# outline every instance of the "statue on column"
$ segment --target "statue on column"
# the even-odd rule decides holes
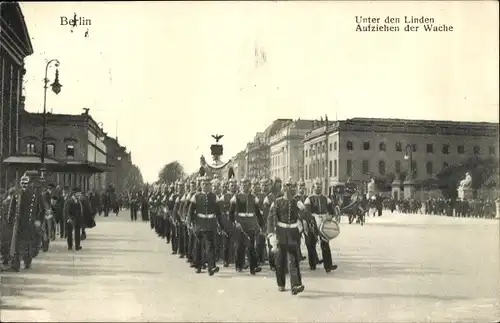
[[[469,172],[467,172],[464,179],[460,181],[459,187],[458,188],[466,189],[470,189],[472,185],[472,177]]]

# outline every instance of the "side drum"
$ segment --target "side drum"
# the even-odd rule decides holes
[[[336,238],[340,233],[340,228],[337,222],[333,220],[329,221],[323,221],[320,226],[319,228],[319,232],[321,236],[321,238],[327,241],[329,241]]]

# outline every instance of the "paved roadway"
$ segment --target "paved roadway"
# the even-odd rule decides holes
[[[303,264],[305,292],[297,296],[277,291],[273,273],[266,270],[254,277],[246,273],[236,273],[230,268],[223,268],[213,277],[203,274],[195,274],[184,261],[170,254],[170,247],[152,233],[147,222],[130,223],[123,212],[120,217],[98,218],[96,228],[90,230],[81,252],[69,252],[61,241],[53,244],[49,253],[41,254],[35,261],[31,270],[18,273],[1,273],[1,322],[60,321],[116,322],[121,321],[181,321],[316,322],[435,321],[476,321],[491,322],[500,318],[499,239],[499,220],[465,219],[425,216],[395,216],[385,215],[381,218],[368,218],[365,226],[343,225],[341,235],[331,244],[340,269],[327,275],[322,269],[310,273]]]

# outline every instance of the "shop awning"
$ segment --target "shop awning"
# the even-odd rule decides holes
[[[70,160],[63,161],[48,157],[45,157],[45,164],[47,171],[51,172],[72,173],[85,173],[90,174],[107,172],[112,170],[112,165],[101,163],[95,163],[86,161]],[[11,156],[3,160],[3,163],[9,166],[14,166],[28,168],[35,170],[40,169],[41,165],[41,158],[36,155],[17,155]]]
[[[9,166],[14,166],[33,169],[36,170],[41,167],[41,157],[34,155],[18,155],[16,156],[10,156],[3,160],[3,163]],[[44,161],[47,171],[52,172],[59,172],[63,171],[64,163],[53,158],[46,157]]]
[[[111,171],[111,165],[109,165],[101,163],[97,163],[82,161],[70,161],[72,160],[64,162],[66,163],[65,168],[68,169],[67,172],[92,173],[101,173],[109,171]]]

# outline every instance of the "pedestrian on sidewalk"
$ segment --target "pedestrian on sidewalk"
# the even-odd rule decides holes
[[[73,241],[75,246],[75,250],[77,251],[82,249],[81,244],[81,228],[83,212],[83,207],[80,201],[81,191],[79,188],[75,188],[70,198],[66,202],[65,208],[67,212],[65,216],[68,250],[73,250]],[[74,242],[73,239],[73,234],[74,236]]]

